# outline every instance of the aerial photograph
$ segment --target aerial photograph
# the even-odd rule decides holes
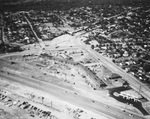
[[[0,119],[150,119],[150,0],[0,0]]]

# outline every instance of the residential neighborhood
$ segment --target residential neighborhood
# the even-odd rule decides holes
[[[78,1],[70,0],[56,1],[38,0],[34,1],[30,0],[22,1],[8,1],[6,2],[2,2],[2,7],[9,7],[2,10],[0,8],[0,82],[0,118],[4,119],[8,118],[15,119],[41,119],[115,119],[148,119],[150,112],[150,39],[150,6],[149,2],[139,1],[134,1],[128,3],[123,0],[119,2],[115,1],[106,1],[86,0]]]

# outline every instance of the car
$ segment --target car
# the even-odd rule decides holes
[[[109,106],[105,105],[106,108],[109,108]]]
[[[129,114],[130,117],[134,117],[134,115],[133,114]]]
[[[123,109],[121,109],[122,112],[127,112]]]
[[[74,92],[75,95],[78,95],[76,94],[78,93]]]

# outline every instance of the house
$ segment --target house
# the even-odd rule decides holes
[[[93,40],[89,42],[91,45],[95,46],[99,45],[98,41],[94,40]]]
[[[119,53],[116,53],[112,55],[114,56],[112,57],[117,58],[121,56]]]
[[[124,52],[123,56],[126,57],[130,56],[129,55],[127,51],[124,51]]]

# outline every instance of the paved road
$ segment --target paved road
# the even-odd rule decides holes
[[[24,14],[23,15],[30,28],[34,36],[41,47],[42,49],[45,48],[45,44],[44,44],[42,39],[39,38],[34,30],[32,25],[28,18],[25,16],[28,16],[28,14],[26,13]]]
[[[77,44],[81,46],[81,48],[85,49],[85,50],[91,54],[91,56],[93,56],[98,62],[100,58],[100,62],[112,71],[119,74],[120,75],[126,80],[128,81],[132,88],[138,92],[139,92],[140,89],[140,94],[142,95],[149,100],[150,100],[150,89],[139,81],[133,76],[132,75],[127,73],[122,69],[115,64],[111,61],[109,60],[105,57],[100,54],[94,50],[93,50],[85,45],[82,41],[81,43],[80,37],[79,34],[80,36],[79,32],[74,38],[75,39]]]
[[[12,56],[21,55],[25,55],[32,54],[36,55],[37,54],[38,56],[41,50],[39,47],[38,49],[34,49],[26,50],[21,52],[17,52],[7,53],[0,54],[0,58],[8,57]],[[71,49],[75,50],[75,49],[79,48],[79,46],[75,46],[69,47],[71,46],[63,47],[65,46],[57,48],[52,48],[48,46],[45,46],[45,52],[50,51],[54,51],[63,50],[67,50]]]
[[[71,96],[66,96],[67,98],[67,100],[64,96],[63,98],[68,101],[69,100],[69,102],[77,104],[78,103],[80,105],[85,106],[91,110],[95,109],[93,110],[95,111],[105,113],[107,115],[109,115],[116,118],[121,119],[125,118],[122,116],[121,115],[125,115],[125,116],[129,118],[126,119],[131,119],[127,116],[129,115],[129,113],[125,114],[122,114],[122,112],[120,112],[120,110],[115,110],[115,108],[113,107],[109,107],[107,110],[106,108],[105,105],[101,106],[97,108],[98,107],[94,104],[97,104],[98,103],[100,106],[99,102],[95,102],[93,105],[92,101],[89,99],[84,99],[84,101],[82,97],[80,100],[79,96],[77,100],[72,102],[72,100],[74,100],[74,96],[73,99],[71,99],[70,100]],[[115,72],[119,73],[119,74],[127,80],[126,78],[131,79],[134,77],[132,77],[128,74],[127,74],[123,71],[119,67],[115,66],[115,64],[108,60],[104,57],[98,53],[94,51],[89,48],[88,48],[84,45],[82,44],[84,43],[77,43],[80,41],[75,41],[80,47],[84,49],[88,52],[94,56],[94,58],[99,59],[100,59],[103,64]],[[22,52],[14,53],[2,55],[0,56],[1,58],[6,56],[10,56],[18,54],[18,55],[32,53],[29,51],[27,51],[23,53]],[[138,85],[134,83],[136,82],[132,82],[132,79],[128,82],[133,85],[133,88],[135,88],[137,90],[139,89]],[[26,82],[26,85],[33,87],[33,86],[36,87],[38,86],[34,86],[34,85],[38,85],[36,84],[31,85],[31,84]],[[14,82],[15,81],[20,82],[18,81],[23,81],[24,83],[24,80],[14,80],[14,79],[18,79],[17,78],[13,78]],[[9,77],[6,77],[6,75],[4,76],[7,78],[11,80],[12,80],[12,76],[8,78]],[[109,109],[109,112],[111,109],[112,113],[112,114],[107,112]],[[136,119],[143,119],[140,117],[136,117],[135,115]],[[49,92],[52,93],[54,95],[56,95],[57,93],[56,91],[55,93]],[[143,94],[143,87],[141,90]],[[135,80],[137,81],[137,79],[134,79],[133,81]],[[88,102],[90,101],[90,103],[86,104]],[[92,107],[92,105],[96,106],[94,107]],[[99,108],[101,107],[105,107],[105,108]],[[67,95],[70,93],[65,94]],[[136,87],[134,87],[135,84]],[[52,88],[51,88],[49,89],[54,89]],[[73,97],[74,95],[74,94],[72,95]],[[60,97],[58,95],[56,96]],[[79,101],[79,102],[77,101],[78,99]],[[0,76],[2,75],[1,73]],[[147,96],[146,93],[145,95]],[[86,102],[86,103],[82,103],[85,102]],[[31,82],[30,80],[29,82]],[[39,88],[39,86],[37,87]],[[121,113],[117,113],[119,112]],[[60,96],[61,98],[61,95]],[[86,100],[88,101],[85,101]],[[91,105],[88,105],[89,104]],[[118,115],[120,116],[117,116]]]
[[[17,82],[34,88],[39,89],[57,97],[61,99],[71,103],[80,106],[78,107],[83,107],[92,111],[100,114],[110,118],[111,119],[141,119],[145,119],[144,117],[137,114],[132,114],[135,116],[133,117],[129,116],[130,113],[128,112],[123,112],[119,109],[111,106],[109,106],[100,102],[93,102],[92,100],[85,97],[81,95],[75,94],[73,92],[69,91],[66,92],[66,90],[52,85],[48,83],[42,81],[38,81],[34,79],[30,78],[29,78],[15,74],[9,72],[9,74],[2,72],[0,72],[0,77],[5,78],[7,80]]]
[[[4,23],[3,19],[3,15],[1,13],[0,15],[0,33],[1,31],[0,36],[1,42],[4,44],[5,43],[4,38],[4,25],[3,21]]]
[[[114,71],[114,72],[119,74],[120,75],[126,80],[128,81],[132,88],[136,90],[138,93],[139,91],[140,90],[141,90],[140,93],[149,100],[150,100],[150,89],[143,84],[139,81],[133,76],[125,72],[124,70],[117,66],[112,62],[98,53],[90,50],[88,49],[89,52],[95,56],[93,57],[95,57],[99,58],[104,65],[112,71]]]

